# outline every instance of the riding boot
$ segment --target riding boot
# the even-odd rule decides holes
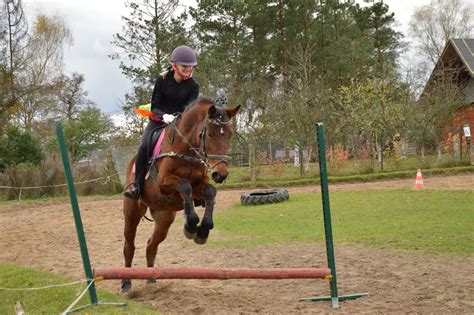
[[[141,192],[142,191],[145,179],[146,172],[146,168],[143,167],[144,163],[140,159],[141,157],[139,152],[135,163],[135,182],[131,183],[123,194],[124,196],[134,200],[138,200],[140,198]]]

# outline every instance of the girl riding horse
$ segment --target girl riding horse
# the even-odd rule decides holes
[[[138,154],[130,161],[127,171],[126,181],[128,189],[124,193],[123,209],[125,222],[124,233],[125,238],[124,249],[125,267],[131,267],[135,249],[135,238],[138,225],[148,208],[154,221],[154,230],[147,244],[146,251],[147,267],[154,267],[158,246],[167,236],[169,228],[175,219],[177,212],[184,209],[185,218],[184,233],[187,238],[192,239],[198,244],[204,244],[207,240],[210,231],[213,227],[213,212],[217,190],[210,182],[209,171],[213,182],[222,183],[228,175],[227,164],[230,141],[233,132],[231,119],[237,114],[240,105],[233,109],[227,109],[208,99],[198,99],[181,114],[187,102],[197,97],[200,89],[191,77],[196,61],[196,55],[192,49],[186,46],[178,46],[171,55],[172,68],[157,79],[152,99],[152,111],[156,119],[150,121],[145,131]],[[146,162],[148,158],[148,140],[155,129],[163,126],[159,119],[168,125],[164,128],[165,136],[158,155],[152,159],[153,163],[148,173],[153,175],[146,178]],[[205,211],[201,222],[194,208],[194,200],[202,200]],[[131,289],[131,279],[123,279],[122,284],[123,293]],[[173,114],[179,113],[176,118]]]
[[[192,78],[194,68],[197,64],[196,53],[189,46],[178,46],[173,51],[171,55],[171,66],[157,78],[152,96],[151,105],[151,110],[155,119],[150,119],[142,137],[141,144],[138,150],[135,167],[135,181],[125,188],[124,196],[131,199],[138,200],[140,196],[146,172],[146,164],[148,157],[148,152],[147,147],[150,137],[154,130],[159,129],[170,123],[174,120],[175,114],[183,112],[186,106],[196,99],[199,94],[199,86]]]
[[[158,246],[166,237],[169,229],[175,219],[177,212],[184,209],[185,220],[184,233],[187,238],[192,239],[198,244],[204,244],[207,240],[210,231],[213,227],[213,212],[217,190],[210,182],[209,173],[213,181],[217,183],[222,183],[228,175],[227,164],[230,140],[233,133],[231,120],[237,113],[240,106],[229,110],[216,105],[209,99],[199,99],[163,131],[166,133],[159,153],[152,167],[156,168],[156,178],[148,177],[144,184],[139,200],[124,198],[123,208],[125,221],[124,234],[125,238],[124,249],[125,267],[131,267],[135,249],[134,242],[138,225],[148,208],[154,220],[154,230],[147,244],[146,251],[147,267],[154,267]],[[201,222],[194,208],[194,200],[204,200],[205,211]],[[133,167],[135,157],[129,163],[126,182],[130,183],[133,179]],[[123,279],[122,288],[125,293],[131,288],[131,279]]]

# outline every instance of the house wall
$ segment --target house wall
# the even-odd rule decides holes
[[[466,124],[470,125],[471,129],[474,129],[474,100],[470,105],[466,106],[459,110],[455,113],[455,117],[453,120],[453,126],[457,127]]]
[[[454,132],[458,134],[461,127],[467,124],[470,126],[471,136],[474,132],[474,101],[469,105],[467,105],[456,111],[454,119],[449,123],[445,126],[444,130],[445,130],[442,136],[443,142],[446,142],[449,138],[449,134]]]
[[[444,132],[442,138],[444,142],[449,136],[449,133],[458,132],[460,127],[466,124],[470,125],[471,133],[472,135],[474,131],[474,77],[471,77],[467,85],[464,90],[465,100],[466,105],[461,108],[455,112],[454,119],[450,122],[446,124],[444,128]]]

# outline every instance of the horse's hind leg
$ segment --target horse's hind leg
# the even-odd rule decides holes
[[[125,224],[124,229],[124,238],[125,238],[123,251],[125,263],[125,267],[131,267],[134,255],[135,249],[135,239],[138,225],[141,219],[146,212],[147,207],[142,203],[138,201],[132,200],[124,197],[124,203],[123,207]],[[121,287],[123,293],[127,293],[131,288],[131,279],[123,279]]]
[[[171,225],[174,221],[176,216],[176,211],[157,211],[153,213],[153,217],[155,221],[154,231],[147,243],[146,252],[147,263],[147,267],[154,267],[154,265],[159,245],[162,241],[166,239],[169,229]],[[155,282],[155,279],[148,279],[148,283]]]

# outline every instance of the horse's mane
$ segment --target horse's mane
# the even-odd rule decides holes
[[[207,97],[200,97],[191,103],[186,107],[184,112],[186,112],[193,108],[197,106],[204,105],[211,105],[214,103],[212,99]]]

